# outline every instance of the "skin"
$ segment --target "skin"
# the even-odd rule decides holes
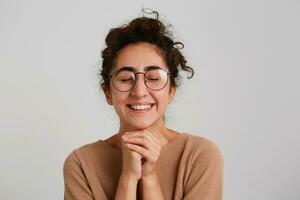
[[[166,144],[171,140],[178,135],[178,133],[165,127],[163,116],[166,111],[168,106],[172,101],[176,92],[176,88],[170,86],[170,80],[165,88],[159,91],[153,91],[147,88],[144,84],[143,75],[137,75],[136,85],[131,91],[125,92],[121,92],[117,90],[110,84],[109,88],[104,89],[105,96],[108,104],[112,105],[119,117],[120,123],[119,132],[106,140],[104,141],[117,148],[122,150],[123,161],[122,166],[122,170],[116,195],[116,199],[136,199],[136,192],[138,187],[139,192],[143,199],[153,199],[158,200],[163,198],[156,171],[156,163],[159,157],[162,146]],[[152,65],[158,66],[167,71],[169,71],[165,61],[155,46],[147,43],[140,43],[127,46],[118,53],[112,72],[126,66],[134,67],[138,72],[143,72],[145,67]],[[154,103],[151,111],[144,113],[135,113],[126,105],[131,104],[143,104],[146,103]]]

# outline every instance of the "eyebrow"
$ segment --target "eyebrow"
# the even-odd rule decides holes
[[[117,70],[118,73],[122,71],[125,71],[136,72],[136,69],[133,67],[127,66],[125,66]],[[161,69],[163,68],[153,65],[149,66],[148,66],[144,68],[144,72],[154,69]]]

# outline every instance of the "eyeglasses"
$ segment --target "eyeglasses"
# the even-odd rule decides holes
[[[118,91],[125,92],[132,90],[136,84],[137,74],[143,74],[144,76],[144,83],[146,86],[148,88],[155,91],[161,90],[167,85],[169,73],[162,69],[158,67],[154,66],[151,66],[147,67],[145,72],[135,72],[134,73],[135,69],[131,67],[124,67],[114,72],[110,75],[110,78],[112,82],[112,84]]]

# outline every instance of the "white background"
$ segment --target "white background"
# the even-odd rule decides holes
[[[159,11],[163,20],[173,24],[175,38],[185,44],[184,53],[189,63],[195,70],[195,77],[189,81],[185,79],[166,115],[168,128],[190,133],[209,138],[218,145],[223,154],[225,163],[224,192],[224,200],[300,200],[300,139],[299,135],[300,103],[299,87],[300,65],[299,55],[300,51],[300,2],[296,0],[275,0],[182,1],[178,2],[144,1],[122,1],[26,0],[0,0],[0,136],[0,199],[50,200],[63,198],[63,179],[62,168],[65,157],[74,149],[84,144],[107,138],[118,130],[118,120],[113,108],[107,105],[102,92],[98,87],[97,64],[100,60],[100,51],[104,46],[104,38],[110,28],[121,25],[136,17],[141,16],[142,7],[151,8]]]

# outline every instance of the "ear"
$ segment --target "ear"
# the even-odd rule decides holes
[[[107,88],[103,88],[104,93],[106,98],[106,100],[109,105],[113,105],[112,97],[110,89],[106,87]]]
[[[172,87],[171,85],[169,93],[169,104],[172,102],[176,93],[176,87]]]

